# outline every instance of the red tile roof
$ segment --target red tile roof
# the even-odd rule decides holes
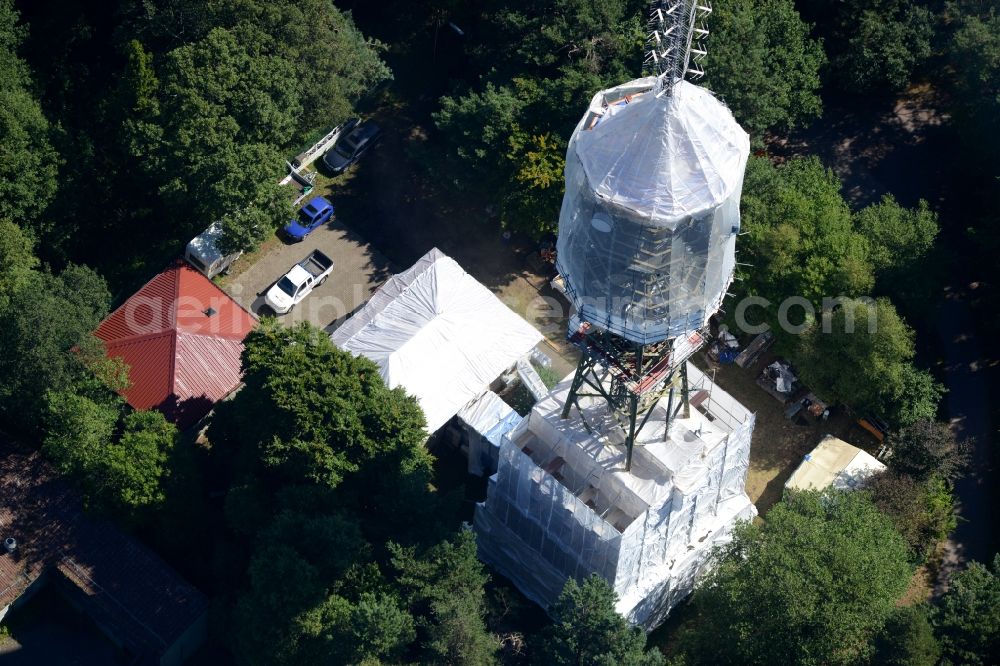
[[[120,357],[129,365],[131,386],[122,393],[134,409],[159,409],[182,428],[193,425],[211,409],[212,405],[235,389],[240,384],[242,341],[256,323],[255,318],[206,277],[186,264],[177,262],[151,280],[102,322],[94,334],[106,344],[108,358]]]

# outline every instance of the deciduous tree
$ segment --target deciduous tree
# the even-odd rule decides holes
[[[889,300],[879,299],[875,301],[849,301],[823,316],[821,321],[816,321],[802,337],[793,357],[804,382],[827,399],[852,406],[857,410],[870,411],[888,420],[893,427],[903,427],[921,419],[933,419],[942,390],[926,372],[917,370],[912,364],[915,353],[912,330],[898,315]]]
[[[938,476],[948,481],[954,481],[962,474],[968,462],[968,443],[958,441],[948,424],[928,419],[920,419],[890,435],[888,442],[892,452],[889,462],[891,467],[918,480],[924,480],[934,476]]]
[[[815,158],[795,159],[777,168],[766,157],[750,157],[745,178],[742,199],[742,224],[747,234],[741,238],[740,257],[749,266],[740,268],[738,287],[741,295],[762,296],[771,302],[764,316],[787,353],[798,343],[778,324],[777,314],[780,303],[791,297],[805,297],[818,312],[824,298],[855,297],[868,294],[875,281],[864,238],[855,230],[849,208],[841,195],[839,179]]]
[[[476,555],[475,539],[470,532],[462,532],[452,538],[436,545],[421,555],[412,548],[390,547],[394,576],[402,598],[413,615],[417,618],[418,639],[425,656],[421,661],[432,663],[458,663],[476,665],[493,663],[498,644],[485,628],[485,586],[488,579]]]
[[[46,407],[44,451],[62,472],[77,480],[91,504],[116,515],[127,522],[134,522],[148,516],[147,509],[158,507],[164,500],[163,485],[168,457],[177,437],[176,428],[157,411],[124,412],[123,403],[120,398],[107,396],[102,400],[64,390],[53,390],[46,395]]]
[[[770,510],[762,525],[745,524],[736,529],[733,542],[720,553],[712,571],[699,583],[693,601],[698,614],[685,637],[686,656],[695,664],[741,663],[780,664],[856,664],[871,657],[873,640],[895,608],[896,601],[906,588],[912,573],[906,543],[865,495],[856,493],[804,491],[793,494]]]
[[[905,88],[914,78],[931,53],[936,24],[931,2],[924,0],[842,0],[806,0],[803,11],[811,14],[824,38],[831,64],[827,72],[843,92],[863,93],[892,92]]]
[[[0,355],[0,415],[6,422],[34,435],[39,426],[44,409],[44,396],[48,389],[62,390],[90,380],[93,375],[72,348],[83,344],[107,313],[110,296],[104,279],[86,267],[71,265],[58,275],[42,272],[34,272],[25,285],[11,295],[9,307],[0,312],[0,339],[4,340],[4,354]]]
[[[23,232],[19,226],[5,219],[0,218],[0,313],[4,310],[9,303],[12,295],[28,284],[38,264],[38,260],[33,251],[33,244],[30,238]]]
[[[990,568],[977,562],[970,562],[966,568],[953,576],[948,590],[942,597],[932,616],[933,622],[946,659],[951,663],[975,666],[993,663],[1000,650],[1000,556],[997,556]]]
[[[874,663],[879,666],[937,666],[941,655],[941,648],[935,636],[929,618],[929,609],[926,603],[898,608],[890,617],[877,642]]]
[[[58,156],[50,143],[49,124],[34,93],[29,69],[17,52],[24,40],[27,31],[19,23],[19,15],[12,0],[1,0],[0,5],[0,96],[4,100],[0,107],[0,207],[0,218],[35,227],[43,221],[45,208],[52,198],[56,187]]]
[[[755,142],[761,141],[765,132],[773,129],[782,130],[804,125],[820,115],[822,104],[818,94],[820,83],[819,73],[826,61],[821,42],[810,37],[810,26],[803,22],[792,0],[725,0],[713,3],[713,11],[707,22],[710,34],[705,62],[706,86],[720,96],[732,110],[737,120],[748,131]]]
[[[897,530],[904,538],[912,551],[915,561],[922,562],[932,555],[938,544],[949,536],[957,525],[953,494],[950,485],[941,478],[935,476],[919,481],[905,475],[887,471],[866,480],[864,488],[871,493],[872,500],[880,510],[892,520]]]
[[[626,621],[615,609],[616,597],[613,588],[602,578],[593,573],[581,585],[573,579],[568,580],[552,612],[554,623],[544,633],[538,643],[539,654],[535,663],[568,666],[600,665],[657,666],[665,663],[663,656],[655,647],[646,651],[646,636],[640,628],[630,627]]]
[[[992,177],[1000,177],[1000,161],[996,158],[1000,150],[1000,13],[994,5],[989,11],[983,11],[981,16],[969,12],[961,18],[948,50],[948,54],[955,74],[955,84],[957,95],[957,111],[963,121],[959,125],[971,154],[979,156],[981,163],[987,166]]]

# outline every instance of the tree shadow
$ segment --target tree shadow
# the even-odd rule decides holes
[[[491,202],[484,201],[471,192],[458,190],[435,180],[437,175],[431,166],[418,161],[414,146],[430,140],[419,126],[405,116],[376,117],[384,129],[384,139],[353,168],[353,173],[336,190],[339,221],[363,236],[382,252],[392,265],[403,268],[409,267],[434,246],[456,260],[468,272],[486,286],[494,289],[507,285],[526,270],[525,261],[535,247],[528,240],[504,242]]]
[[[180,400],[177,396],[172,394],[157,406],[158,410],[162,412],[167,419],[175,424],[179,430],[184,431],[195,425],[210,412],[215,403],[205,395]]]

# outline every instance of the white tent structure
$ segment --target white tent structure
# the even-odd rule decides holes
[[[813,451],[805,456],[802,462],[785,484],[785,488],[791,490],[823,490],[830,487],[840,490],[854,490],[871,476],[885,470],[886,466],[868,453],[828,433]]]
[[[451,258],[434,248],[407,270],[391,278],[380,287],[364,307],[353,315],[330,336],[338,347],[373,360],[379,366],[382,377],[388,387],[400,386],[416,397],[426,416],[428,432],[433,433],[486,390],[493,381],[531,351],[542,338],[538,331],[499,300],[494,294],[468,274]]]
[[[498,471],[489,480],[486,502],[477,505],[474,522],[481,558],[512,580],[524,594],[547,609],[555,602],[568,578],[582,579],[595,572],[610,582],[620,598],[616,609],[634,623],[650,629],[662,622],[673,606],[692,591],[696,577],[708,564],[712,548],[729,540],[735,521],[752,519],[757,511],[744,491],[754,416],[692,365],[688,366],[693,405],[688,416],[674,417],[665,433],[666,399],[660,401],[638,440],[630,471],[624,471],[624,434],[602,399],[592,397],[582,404],[585,420],[559,417],[571,383],[567,378],[504,438],[500,451]]]

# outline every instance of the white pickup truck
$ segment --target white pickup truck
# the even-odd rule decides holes
[[[265,296],[265,303],[277,314],[286,314],[297,304],[301,301],[316,287],[323,283],[333,270],[334,262],[319,250],[314,250],[310,255],[292,267],[290,271],[270,288]]]

